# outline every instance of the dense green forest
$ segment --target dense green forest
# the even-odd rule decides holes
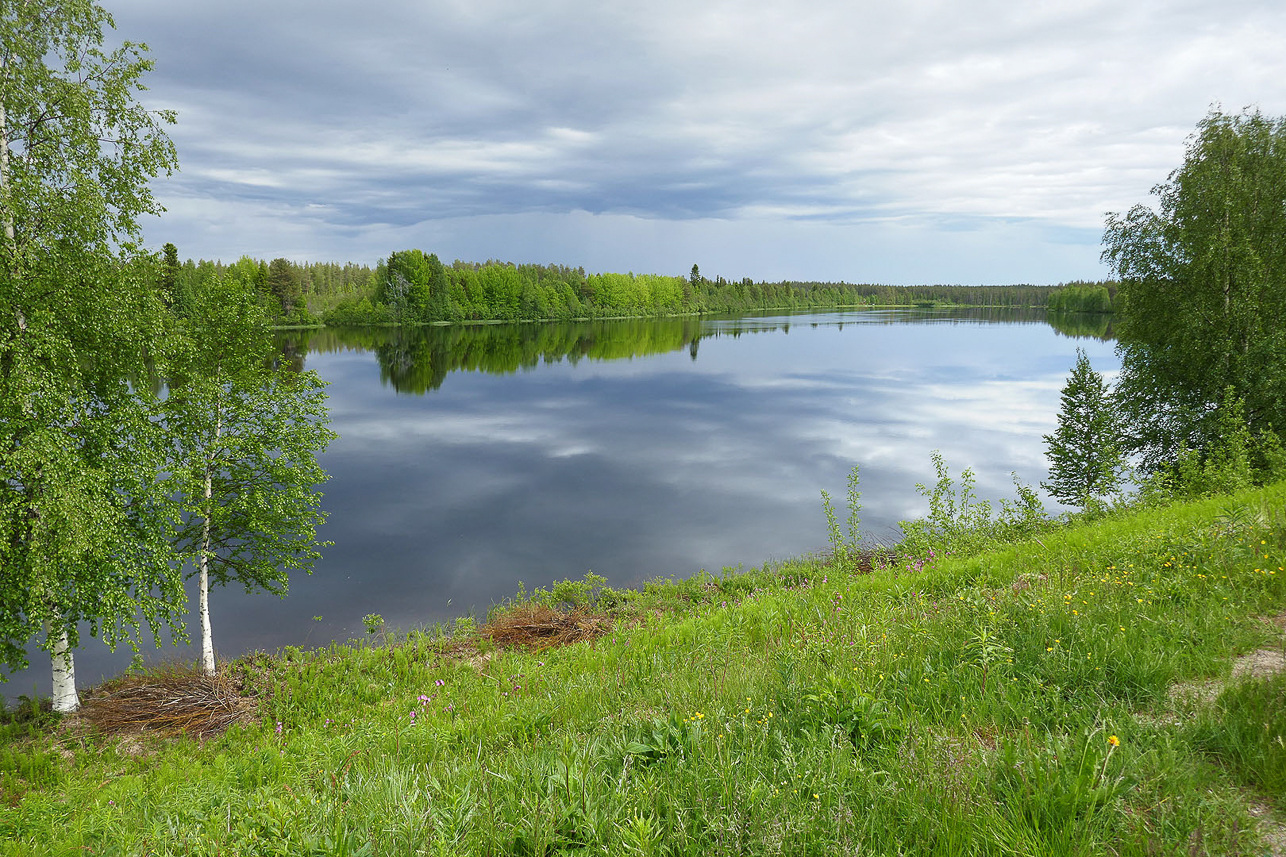
[[[704,277],[695,264],[687,277],[647,274],[587,273],[583,267],[513,263],[496,261],[442,263],[437,256],[418,250],[397,251],[374,267],[353,263],[298,263],[282,258],[266,261],[245,257],[232,264],[204,260],[179,263],[173,245],[167,245],[165,270],[180,308],[203,282],[232,274],[253,283],[278,324],[361,326],[475,321],[560,320],[748,312],[771,309],[930,305],[1057,308],[1070,311],[1110,311],[1115,284],[1074,282],[1063,286],[1008,285],[1002,286],[921,285],[909,286],[794,281],[771,282]]]
[[[505,375],[547,363],[624,359],[686,350],[694,361],[704,340],[775,331],[791,331],[790,321],[765,322],[750,315],[715,322],[686,316],[619,320],[587,320],[555,324],[428,325],[413,327],[380,326],[344,329],[302,329],[278,331],[277,344],[283,364],[302,372],[306,354],[358,350],[376,353],[382,382],[405,394],[420,394],[440,388],[450,373],[461,370]],[[951,318],[952,323],[977,323],[990,318],[1044,324],[1046,314],[1041,310],[970,308],[967,317]],[[1065,314],[1068,320],[1080,319],[1084,327],[1071,326],[1059,331],[1070,336],[1101,336],[1096,323],[1103,316]],[[867,324],[904,324],[890,317],[863,322]]]
[[[1114,301],[1118,283],[1114,282],[1087,283],[1078,281],[1067,284],[1053,291],[1049,296],[1046,308],[1051,312],[1113,313],[1114,309]]]

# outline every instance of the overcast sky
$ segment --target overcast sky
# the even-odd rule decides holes
[[[1107,275],[1098,257],[1104,213],[1149,200],[1149,190],[1182,161],[1185,139],[1211,106],[1286,114],[1286,4],[1278,0],[1025,2],[704,2],[373,0],[362,4],[275,0],[103,0],[116,17],[118,37],[148,43],[156,63],[144,103],[176,110],[181,171],[155,188],[168,214],[145,225],[148,244],[176,243],[183,258],[289,257],[297,260],[374,262],[393,250],[419,246],[446,259],[558,262],[598,270],[685,274],[695,261],[707,276],[901,283],[1049,283]]]

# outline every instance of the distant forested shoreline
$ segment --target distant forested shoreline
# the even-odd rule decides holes
[[[487,261],[442,263],[437,256],[415,249],[395,252],[375,266],[353,263],[300,263],[281,258],[268,261],[244,257],[232,264],[206,260],[178,262],[176,247],[167,245],[161,270],[178,307],[205,282],[232,277],[253,283],[277,325],[375,326],[487,321],[572,320],[849,307],[938,306],[1023,307],[1070,312],[1111,312],[1116,283],[1075,281],[1057,285],[901,285],[783,280],[775,282],[704,277],[695,264],[687,277],[651,274],[587,273],[583,267]]]

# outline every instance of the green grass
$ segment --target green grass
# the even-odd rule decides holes
[[[1191,739],[1195,745],[1229,768],[1238,779],[1254,786],[1273,801],[1280,810],[1286,810],[1286,674],[1278,674],[1270,678],[1237,682],[1222,693],[1211,710],[1204,712],[1190,730]]]
[[[1254,618],[1286,611],[1286,484],[1211,500],[1116,514],[982,552],[856,574],[817,558],[612,592],[598,580],[570,583],[537,597],[613,611],[614,631],[596,640],[535,654],[459,644],[436,631],[249,659],[236,665],[260,699],[260,722],[206,743],[155,739],[136,752],[115,738],[69,735],[28,716],[0,726],[0,854],[58,853],[131,854],[1063,854],[1261,853],[1248,801],[1282,801],[1284,679],[1232,682],[1210,710],[1175,713],[1167,690],[1176,682],[1228,677],[1233,657],[1271,643],[1271,627]]]

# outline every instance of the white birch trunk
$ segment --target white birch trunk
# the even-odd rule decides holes
[[[79,710],[80,702],[75,684],[74,657],[65,630],[59,630],[51,652],[52,664],[52,686],[53,710],[62,713],[70,713]]]
[[[209,611],[209,590],[208,559],[211,541],[212,481],[210,458],[207,457],[204,484],[205,512],[201,550],[199,562],[199,610],[202,634],[201,668],[204,675],[214,676],[216,668]],[[216,449],[221,433],[221,406],[216,403],[215,444]]]
[[[215,675],[215,666],[208,598],[209,591],[207,550],[209,545],[210,522],[207,516],[204,525],[204,534],[199,565],[199,609],[202,637],[201,668],[204,675],[211,676]],[[207,501],[211,495],[210,479],[207,474],[205,487]]]

